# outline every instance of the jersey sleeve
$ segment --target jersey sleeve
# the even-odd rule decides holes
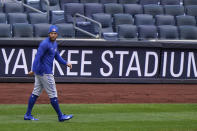
[[[39,46],[37,52],[37,53],[34,60],[33,65],[32,71],[35,72],[36,72],[37,68],[39,67],[40,61],[42,57],[47,49],[47,44],[44,42],[42,42]]]
[[[57,50],[55,55],[55,59],[60,63],[64,65],[67,65],[67,61],[63,59],[60,55],[58,50]]]

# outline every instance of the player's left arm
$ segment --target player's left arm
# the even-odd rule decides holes
[[[62,58],[59,53],[59,51],[56,51],[55,58],[58,62],[69,67],[71,70],[72,68],[72,64],[68,63],[67,62],[67,61]]]

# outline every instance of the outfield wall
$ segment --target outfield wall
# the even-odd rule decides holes
[[[59,47],[59,51],[62,57],[64,58],[73,65],[73,69],[71,70],[61,65],[54,61],[54,74],[57,82],[97,83],[196,83],[197,73],[197,45],[196,41],[125,41],[113,41],[91,40],[78,40],[58,39]],[[31,70],[31,66],[39,44],[42,39],[0,39],[0,82],[33,82],[33,77],[28,77],[26,73]]]

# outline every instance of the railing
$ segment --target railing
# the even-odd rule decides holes
[[[73,25],[74,23],[74,28],[79,31],[92,37],[97,39],[101,39],[102,27],[101,23],[98,22],[94,20],[82,15],[77,13],[77,14],[74,15],[74,20]],[[76,17],[81,17],[86,20],[98,25],[99,29],[99,33],[97,34],[96,35],[91,33],[76,26]],[[47,17],[49,21],[49,10],[50,12],[49,7],[50,5],[48,0],[43,0],[46,2],[47,6],[47,11],[48,12],[43,12],[24,3],[24,0],[21,1],[13,0],[12,1],[18,4],[22,4],[23,6],[32,10],[39,13],[46,15],[46,13],[47,13]],[[1,0],[2,2],[4,1],[2,0]]]
[[[102,29],[101,31],[102,27],[101,23],[98,22],[94,20],[82,15],[78,13],[77,12],[74,16],[74,27],[75,29],[80,31],[81,32],[86,34],[97,39],[101,39],[101,35],[102,31]],[[98,25],[99,27],[99,34],[96,35],[91,33],[76,26],[76,18],[78,17],[82,17],[82,18],[92,22],[93,23]]]
[[[49,21],[49,8],[47,8],[47,12],[41,12],[43,11],[41,11],[28,5],[24,3],[24,0],[20,1],[22,2],[15,0],[11,0],[14,2],[18,4],[22,4],[23,6],[32,10],[36,12],[40,13],[44,15],[46,15],[46,13],[47,13],[47,18]],[[49,1],[48,0],[44,0],[47,4],[49,7]]]

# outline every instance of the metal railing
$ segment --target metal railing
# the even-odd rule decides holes
[[[78,13],[77,12],[74,16],[74,21],[73,25],[74,23],[74,28],[79,31],[88,35],[97,39],[101,39],[102,27],[101,23],[98,22],[85,16]],[[76,18],[78,17],[82,17],[82,18],[87,20],[93,23],[98,25],[99,29],[99,33],[97,34],[96,35],[91,33],[76,26]]]
[[[74,16],[74,20],[73,25],[74,25],[74,29],[79,31],[92,37],[97,39],[101,39],[102,27],[101,23],[98,22],[92,19],[78,13],[77,12]],[[95,24],[98,25],[99,29],[98,35],[97,33],[96,35],[87,31],[76,26],[76,17],[82,17],[82,18]],[[47,17],[49,21],[49,13],[50,9],[49,8],[50,4],[48,0],[43,0],[46,2],[47,6],[47,12],[42,12],[42,11],[39,10],[24,3],[24,0],[21,1],[13,0],[12,1],[18,4],[22,4],[23,6],[32,10],[39,13],[46,15],[46,13],[47,13]]]
[[[32,10],[36,12],[40,13],[44,15],[47,15],[47,19],[49,20],[49,8],[47,8],[47,12],[43,12],[39,10],[24,3],[24,0],[20,1],[22,2],[15,0],[11,0],[14,2],[18,4],[22,4],[23,6]],[[48,0],[44,0],[47,4],[49,7],[49,1]]]

